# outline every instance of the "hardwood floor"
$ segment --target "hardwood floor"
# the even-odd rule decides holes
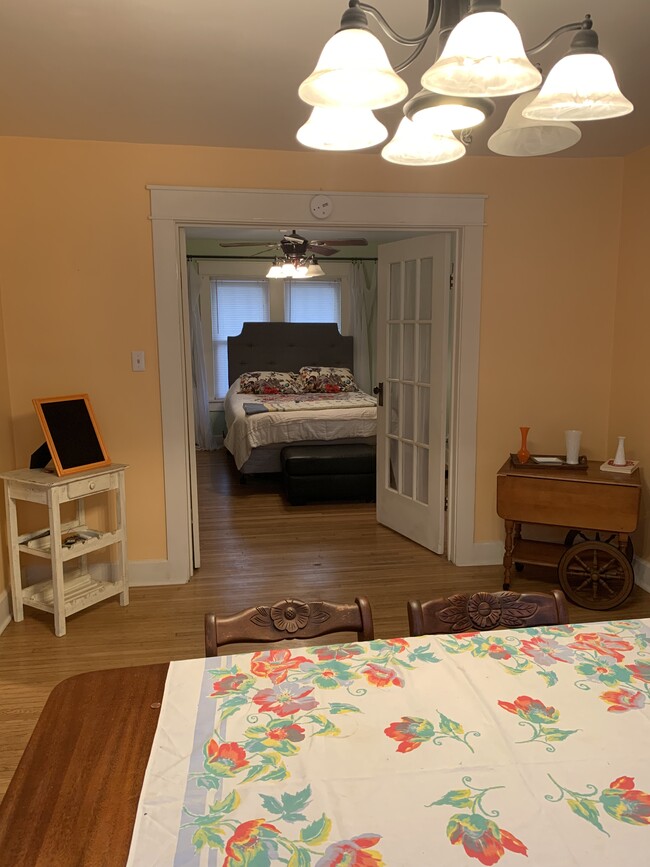
[[[131,589],[131,604],[123,609],[113,598],[69,618],[66,637],[54,637],[52,616],[27,608],[24,622],[10,624],[0,639],[0,794],[4,793],[50,690],[63,678],[85,671],[203,656],[203,613],[215,608],[227,613],[260,602],[273,602],[286,596],[351,601],[357,593],[368,596],[372,607],[377,638],[407,635],[406,601],[410,596],[423,599],[460,590],[493,590],[501,588],[501,566],[459,568],[376,523],[374,504],[361,503],[289,506],[282,496],[277,479],[265,476],[243,485],[224,451],[198,454],[202,567],[188,585]],[[650,595],[636,587],[625,605],[611,612],[597,612],[570,605],[570,619],[575,622],[627,617],[650,617]],[[527,566],[525,572],[515,576],[513,589],[544,590],[557,585],[552,573]]]

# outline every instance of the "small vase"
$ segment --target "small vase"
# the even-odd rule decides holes
[[[624,447],[625,437],[621,435],[618,439],[618,444],[616,454],[613,463],[616,466],[625,466],[626,464],[625,448]]]
[[[530,427],[520,427],[521,437],[521,446],[517,454],[518,459],[521,464],[526,463],[530,457],[530,453],[527,447],[527,438]]]

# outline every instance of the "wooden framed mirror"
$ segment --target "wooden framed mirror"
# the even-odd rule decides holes
[[[38,454],[43,455],[47,449],[57,474],[61,476],[86,470],[110,465],[111,461],[109,457],[99,430],[89,398],[87,394],[32,399],[34,406],[46,439],[46,444],[33,455],[32,466],[47,464],[47,454],[44,462],[34,463],[34,456]]]

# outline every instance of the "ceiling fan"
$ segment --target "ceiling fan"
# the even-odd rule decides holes
[[[231,242],[220,242],[220,247],[237,247],[252,246],[261,248],[260,252],[274,249],[281,250],[285,257],[289,259],[303,259],[309,256],[330,256],[338,252],[338,248],[344,246],[366,246],[369,242],[364,238],[357,238],[339,239],[326,241],[308,240],[294,230],[290,233],[284,234],[279,242],[269,243],[235,241]]]

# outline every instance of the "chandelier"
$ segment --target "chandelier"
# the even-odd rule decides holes
[[[390,162],[407,165],[435,165],[462,158],[471,139],[471,130],[493,113],[496,98],[519,95],[510,107],[502,125],[490,138],[487,146],[498,155],[533,156],[553,153],[571,147],[582,137],[576,123],[622,116],[634,109],[619,89],[611,65],[599,51],[599,42],[589,14],[581,21],[560,26],[538,45],[525,50],[517,27],[501,8],[501,0],[427,0],[427,19],[424,31],[415,37],[403,37],[392,28],[378,9],[360,0],[349,0],[349,7],[342,16],[340,28],[325,45],[313,73],[299,86],[299,97],[313,108],[308,121],[298,130],[297,139],[306,146],[323,150],[357,150],[379,144],[389,136],[386,128],[372,112],[405,100],[409,89],[398,73],[408,67],[420,54],[439,23],[437,59],[421,78],[422,89],[403,105],[404,116],[391,140],[383,147],[382,156]],[[575,31],[567,54],[552,67],[545,79],[529,58],[545,50],[558,36]],[[381,41],[370,32],[368,16],[372,16],[388,39],[412,49],[410,55],[393,69]]]
[[[292,256],[275,257],[274,261],[266,275],[267,278],[274,279],[307,279],[319,276],[323,276],[324,272],[313,255],[308,257]]]

